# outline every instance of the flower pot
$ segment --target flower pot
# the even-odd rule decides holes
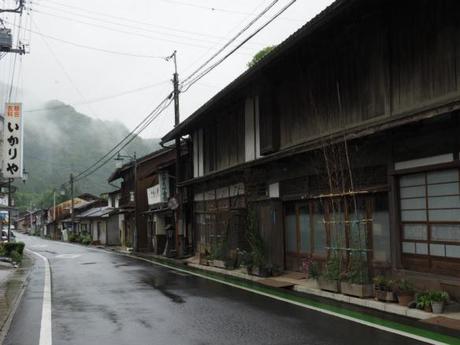
[[[208,259],[205,257],[200,257],[199,262],[200,265],[205,265],[206,267],[209,263],[208,264]]]
[[[247,269],[249,274],[261,277],[269,277],[271,274],[270,270],[267,268],[263,267],[253,266],[251,270]]]
[[[318,281],[319,289],[334,292],[339,292],[340,290],[340,284],[338,280],[331,280],[324,278],[319,278]]]
[[[444,306],[444,302],[438,302],[432,301],[431,304],[432,312],[435,314],[441,314],[443,312]]]
[[[213,260],[212,265],[213,266],[218,268],[222,268],[225,269],[225,262],[222,260]]]
[[[412,302],[414,299],[414,295],[412,294],[399,294],[398,297],[398,301],[399,305],[404,306],[408,306],[410,302]]]
[[[376,300],[387,302],[393,302],[396,300],[394,292],[390,291],[381,290],[376,288],[374,288],[374,295]]]
[[[355,284],[347,282],[341,282],[340,287],[343,294],[357,297],[361,298],[372,297],[373,295],[373,285],[371,284]]]

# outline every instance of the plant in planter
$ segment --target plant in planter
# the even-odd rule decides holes
[[[250,210],[248,214],[248,225],[246,235],[248,243],[249,243],[251,259],[251,265],[247,266],[249,274],[266,277],[271,275],[271,267],[267,263],[265,249],[265,245],[262,237],[260,233],[258,228],[256,215],[254,210]]]
[[[394,281],[390,280],[383,276],[377,276],[373,278],[374,288],[374,295],[377,300],[382,301],[389,302],[393,302],[396,300],[395,295],[393,289]]]
[[[349,270],[344,274],[344,278],[341,282],[341,292],[344,294],[362,298],[369,297],[373,296],[373,286],[370,281],[368,272],[367,261],[360,253],[352,253],[350,256],[350,263]]]
[[[228,253],[230,254],[225,258],[224,263],[225,261],[225,268],[231,270],[232,270],[238,267],[239,263],[238,256],[238,250],[232,250]]]
[[[318,262],[316,261],[312,261],[309,265],[307,273],[307,277],[311,279],[315,279],[317,280],[320,276],[320,266]]]
[[[238,263],[239,266],[242,267],[249,269],[248,268],[253,266],[253,262],[251,253],[247,252],[249,251],[237,249]]]
[[[400,305],[404,306],[408,306],[414,299],[414,294],[415,292],[413,284],[405,279],[399,279],[395,284],[394,290],[398,298],[398,301]]]
[[[211,250],[210,257],[208,258],[209,262],[210,265],[216,267],[221,268],[225,268],[225,255],[224,243],[222,242],[218,242],[216,243],[215,243]]]
[[[325,269],[320,275],[318,280],[318,284],[321,290],[336,292],[340,292],[340,286],[339,282],[340,280],[341,266],[340,259],[338,255],[331,255],[327,261]]]
[[[441,291],[434,291],[429,293],[431,304],[432,312],[436,314],[441,314],[443,311],[445,303],[449,300],[449,296],[447,292]]]
[[[431,297],[429,292],[425,292],[421,293],[418,293],[416,296],[416,307],[419,309],[421,309],[428,312],[431,312]]]

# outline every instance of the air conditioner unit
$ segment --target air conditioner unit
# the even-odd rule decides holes
[[[11,30],[9,29],[4,28],[0,28],[0,49],[3,50],[10,50],[12,47],[12,37]]]

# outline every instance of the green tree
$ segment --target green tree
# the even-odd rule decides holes
[[[260,61],[274,49],[276,48],[276,45],[272,45],[274,46],[268,46],[262,49],[254,55],[253,59],[247,64],[248,68],[250,68],[257,64]]]

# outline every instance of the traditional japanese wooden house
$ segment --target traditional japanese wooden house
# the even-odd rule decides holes
[[[193,178],[180,180],[179,185],[191,193],[193,200],[195,250],[200,251],[229,232],[240,231],[249,209],[255,211],[270,263],[289,270],[301,270],[304,258],[323,260],[338,252],[350,258],[356,250],[363,255],[373,272],[384,270],[413,275],[426,285],[460,285],[460,117],[460,58],[458,52],[460,37],[460,2],[453,1],[338,0],[282,43],[261,61],[240,76],[163,138],[165,143],[186,135],[191,135],[193,146]]]
[[[130,247],[132,245],[136,251],[153,251],[161,253],[165,245],[165,233],[164,229],[167,224],[176,225],[174,214],[168,205],[168,201],[175,195],[175,166],[176,156],[175,149],[169,148],[164,148],[137,159],[137,171],[134,175],[134,162],[127,163],[115,171],[109,178],[110,183],[122,178],[121,187],[118,193],[118,210],[121,215],[123,224],[121,238],[122,245]],[[184,176],[188,176],[189,167],[187,143],[183,143],[181,153],[183,158],[181,168]],[[188,238],[185,224],[180,231],[180,239]],[[136,236],[134,223],[137,217],[137,234]],[[133,182],[136,175],[136,183]]]

